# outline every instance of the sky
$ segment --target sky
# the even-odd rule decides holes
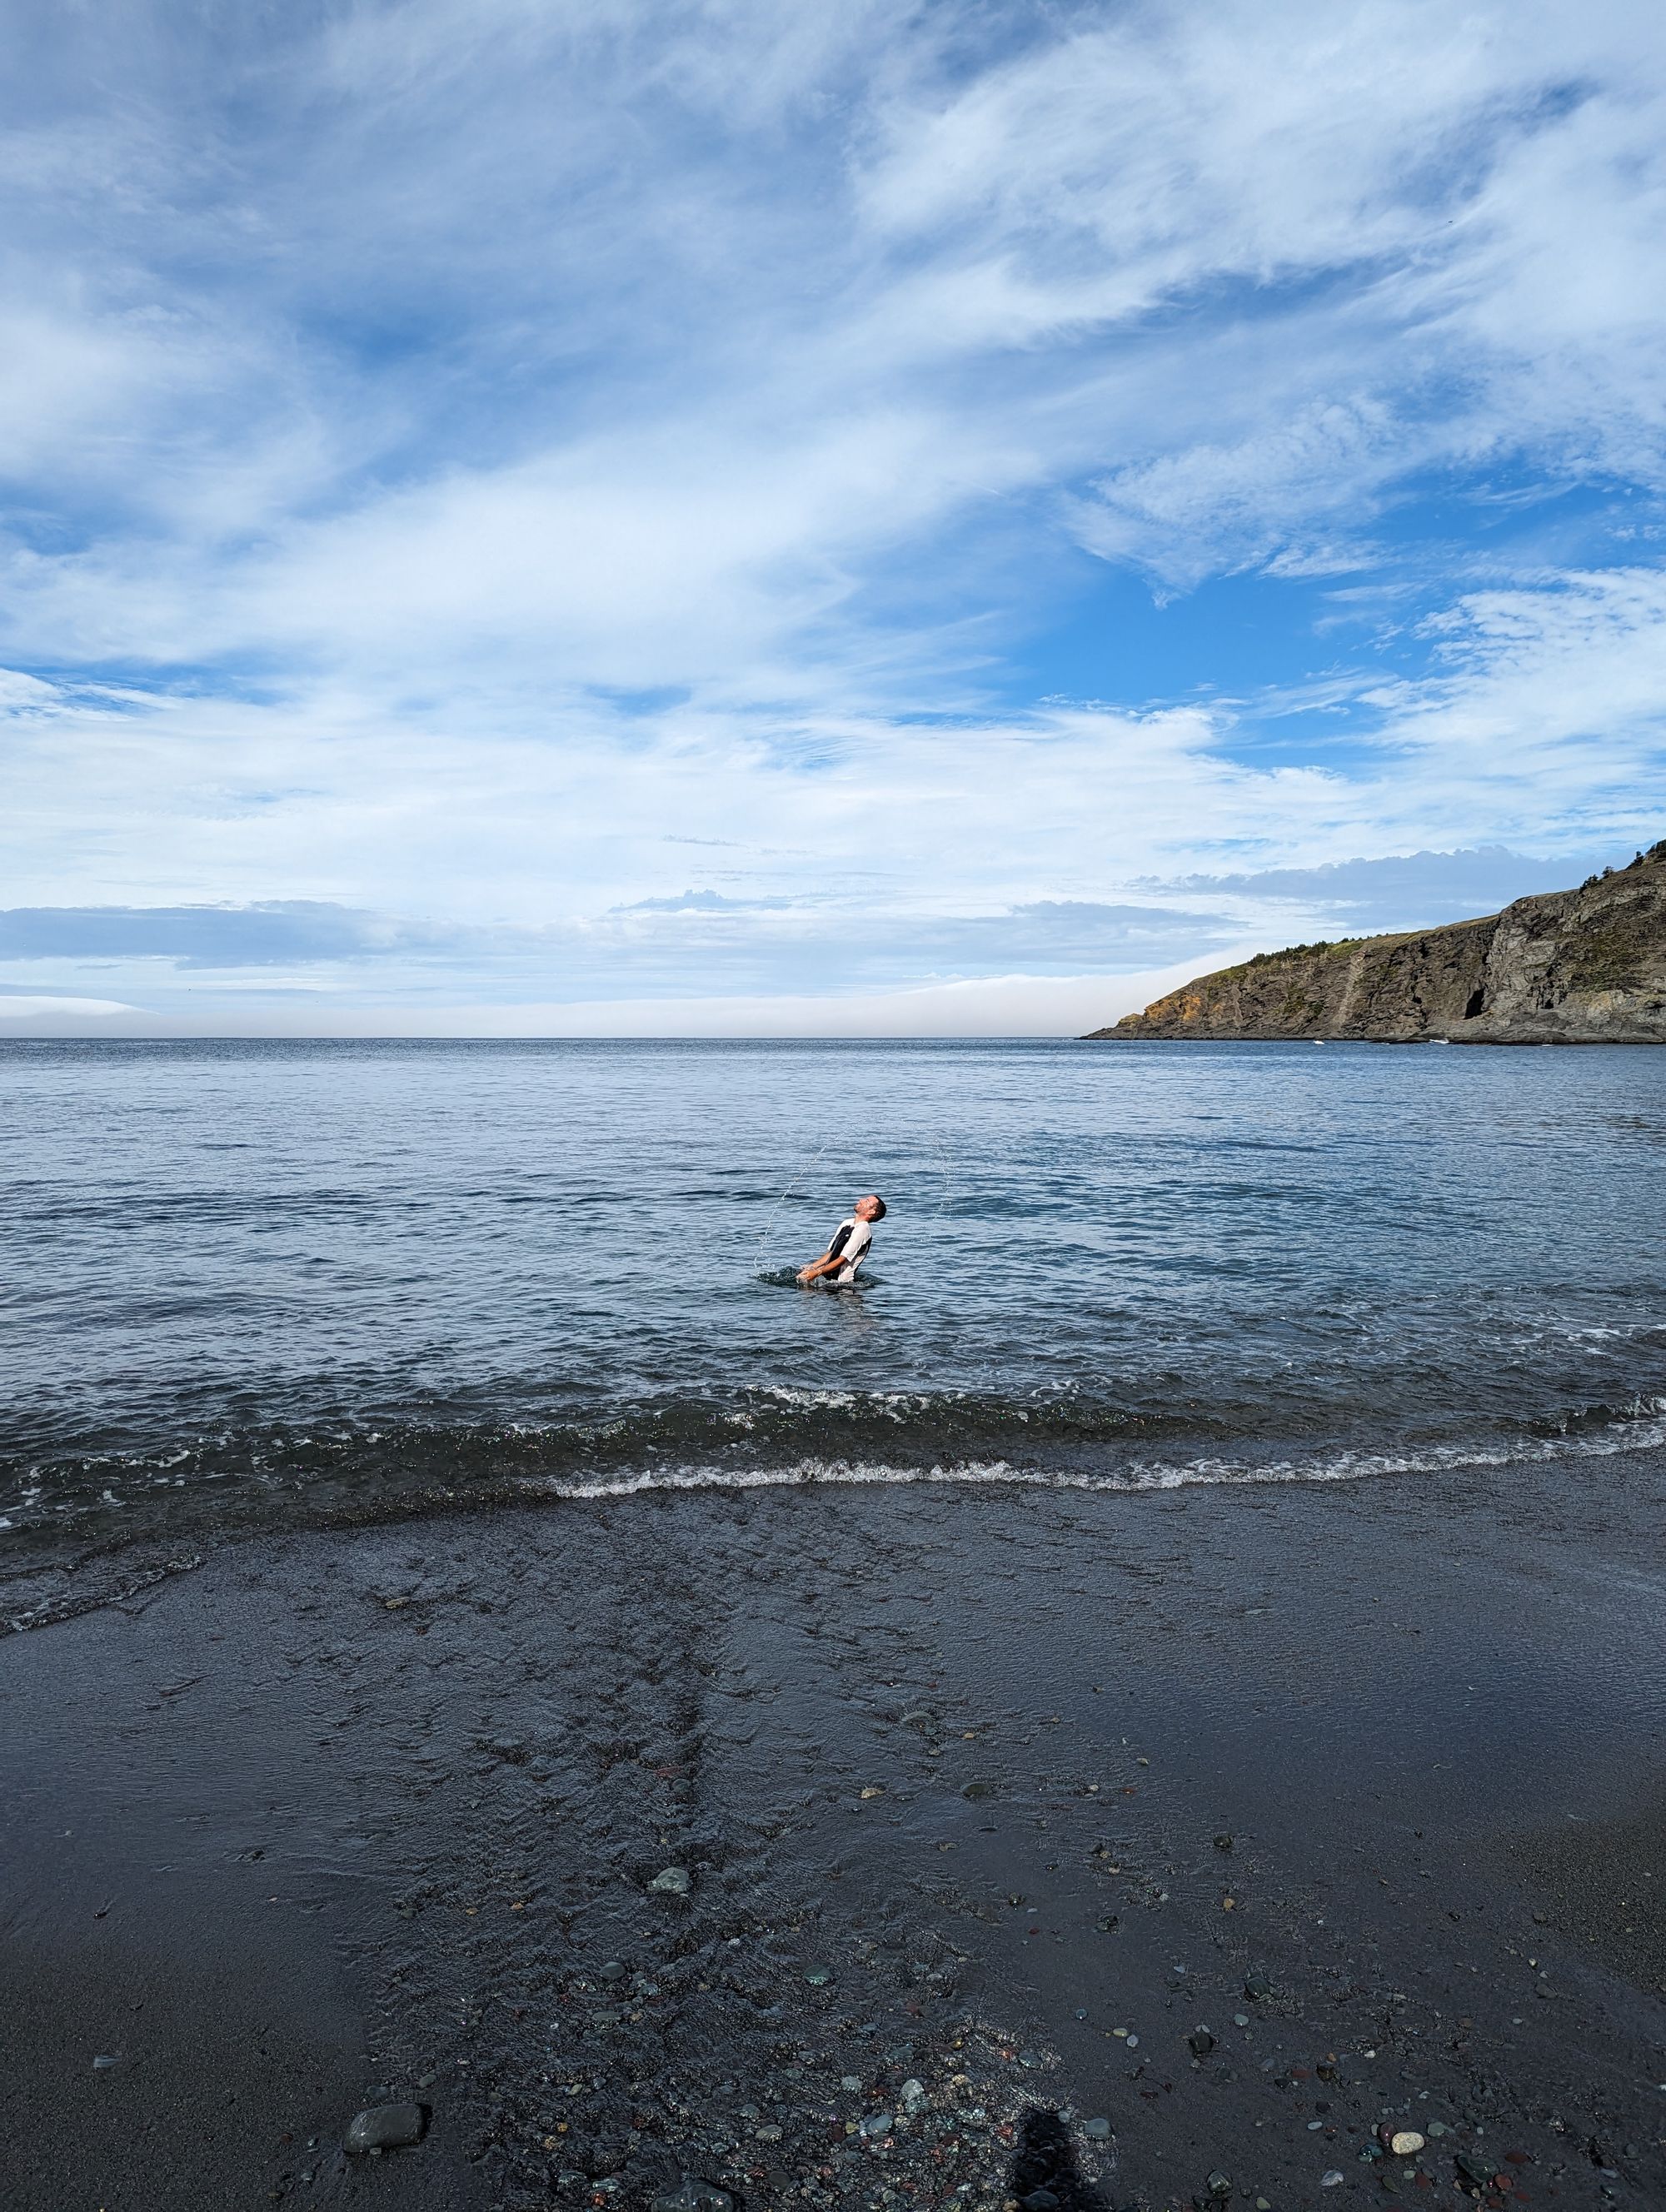
[[[1060,1034],[1108,1021],[1189,975],[1283,943],[1438,923],[1574,882],[1666,833],[1666,33],[1656,0],[1196,0],[1177,5],[753,0],[6,0],[0,242],[0,1035]]]

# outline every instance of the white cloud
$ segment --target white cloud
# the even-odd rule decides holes
[[[9,906],[325,900],[453,928],[573,929],[629,983],[650,954],[601,918],[688,889],[684,838],[728,859],[697,886],[758,910],[721,945],[688,938],[684,989],[729,956],[737,991],[769,947],[815,980],[854,952],[849,915],[883,920],[921,965],[1016,908],[1116,900],[1130,878],[1509,840],[1548,854],[1641,830],[1657,786],[1666,629],[1647,499],[1661,488],[1666,66],[1652,10],[1627,0],[1495,0],[1457,15],[1430,0],[1037,10],[797,9],[772,0],[615,0],[575,13],[517,0],[376,0],[291,14],[62,10],[32,44],[26,113],[0,149],[9,279],[0,346],[0,477],[9,487],[0,639],[23,673],[1,686],[0,843]],[[1250,567],[1295,591],[1371,568],[1347,614],[1356,664],[1292,632],[1282,674],[1213,708],[1145,701],[1112,626],[1099,648],[1107,710],[1009,702],[1001,653],[1082,567],[1081,548],[1177,591]],[[1638,497],[1633,547],[1527,569],[1442,514],[1408,546],[1408,507],[1483,468],[1545,488],[1620,476]],[[1267,732],[1302,686],[1326,708]],[[1411,654],[1386,676],[1369,624]]]
[[[107,1028],[112,1017],[143,1014],[143,1009],[121,1001],[99,1000],[84,996],[18,994],[0,994],[0,1024],[48,1025],[54,1034],[65,1021],[94,1021]]]

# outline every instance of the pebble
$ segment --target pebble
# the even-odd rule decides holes
[[[94,2056],[92,2064],[94,2070],[104,2070],[115,2067],[119,2062],[115,2056],[105,2054]]]
[[[1222,2197],[1230,2197],[1232,2185],[1230,2176],[1218,2170],[1207,2175],[1206,2185],[1211,2195]]]
[[[1345,2178],[1341,2170],[1333,2168],[1325,2172],[1320,2178],[1320,2187],[1330,2188],[1341,2185]]]
[[[890,2131],[894,2124],[893,2116],[886,2112],[864,2116],[860,2124],[860,2131],[864,2137],[871,2139],[879,2137]]]
[[[687,1869],[678,1867],[669,1867],[654,1877],[648,1885],[650,1892],[686,1897],[691,1891],[691,1878]]]
[[[1215,2039],[1207,2027],[1200,2026],[1187,2038],[1188,2045],[1195,2057],[1201,2059],[1207,2056],[1215,2048]]]
[[[652,2201],[652,2212],[734,2212],[734,2200],[727,2191],[710,2182],[684,2176],[677,2189],[657,2194]]]
[[[1386,2147],[1394,2155],[1410,2156],[1425,2148],[1425,2136],[1420,2132],[1411,2130],[1403,2130],[1392,2132],[1389,2136]]]
[[[1241,2028],[1246,2027],[1250,2024],[1250,2016],[1240,2012],[1233,2015],[1234,2025]]]
[[[824,1987],[831,1984],[834,1979],[832,1970],[825,1965],[818,1965],[807,1969],[804,1977],[806,1983],[813,1987]]]
[[[848,2075],[841,2078],[841,2088],[846,2092],[854,2093],[860,2090],[862,2084],[860,2077]]]
[[[927,2094],[922,2082],[918,2078],[910,2078],[904,2081],[899,2092],[899,2102],[905,2113],[915,2113],[923,2108],[928,2101]]]
[[[414,2104],[386,2104],[362,2111],[355,2116],[347,2130],[344,2148],[350,2154],[359,2155],[412,2146],[420,2142],[426,2130],[427,2115],[423,2106]]]
[[[1103,2117],[1091,2118],[1085,2124],[1085,2133],[1090,2140],[1104,2142],[1110,2139],[1113,2131],[1109,2119]]]
[[[604,1964],[598,1971],[598,1980],[605,1984],[611,1984],[624,1978],[628,1971],[624,1964],[616,1960]]]

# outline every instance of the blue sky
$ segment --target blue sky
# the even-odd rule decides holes
[[[0,1032],[1067,1031],[1112,1016],[1189,972],[1279,942],[1446,919],[1568,881],[1665,833],[1666,34],[1643,3],[941,6],[325,0],[285,9],[90,0],[75,9],[9,9],[0,270]]]

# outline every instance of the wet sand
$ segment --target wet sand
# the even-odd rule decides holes
[[[925,1487],[663,1495],[252,1540],[137,1597],[0,1644],[5,1884],[0,2201],[23,2212],[186,2212],[198,2205],[643,2206],[684,2172],[718,2182],[751,2212],[785,2204],[1068,2207],[1506,2203],[1647,2207],[1666,2203],[1665,1454],[1331,1486],[1203,1488],[1153,1496]],[[396,2098],[430,2109],[426,2140],[379,2160],[343,2156],[352,2113]],[[1381,2153],[1383,2127],[1424,2136],[1414,2154]]]

